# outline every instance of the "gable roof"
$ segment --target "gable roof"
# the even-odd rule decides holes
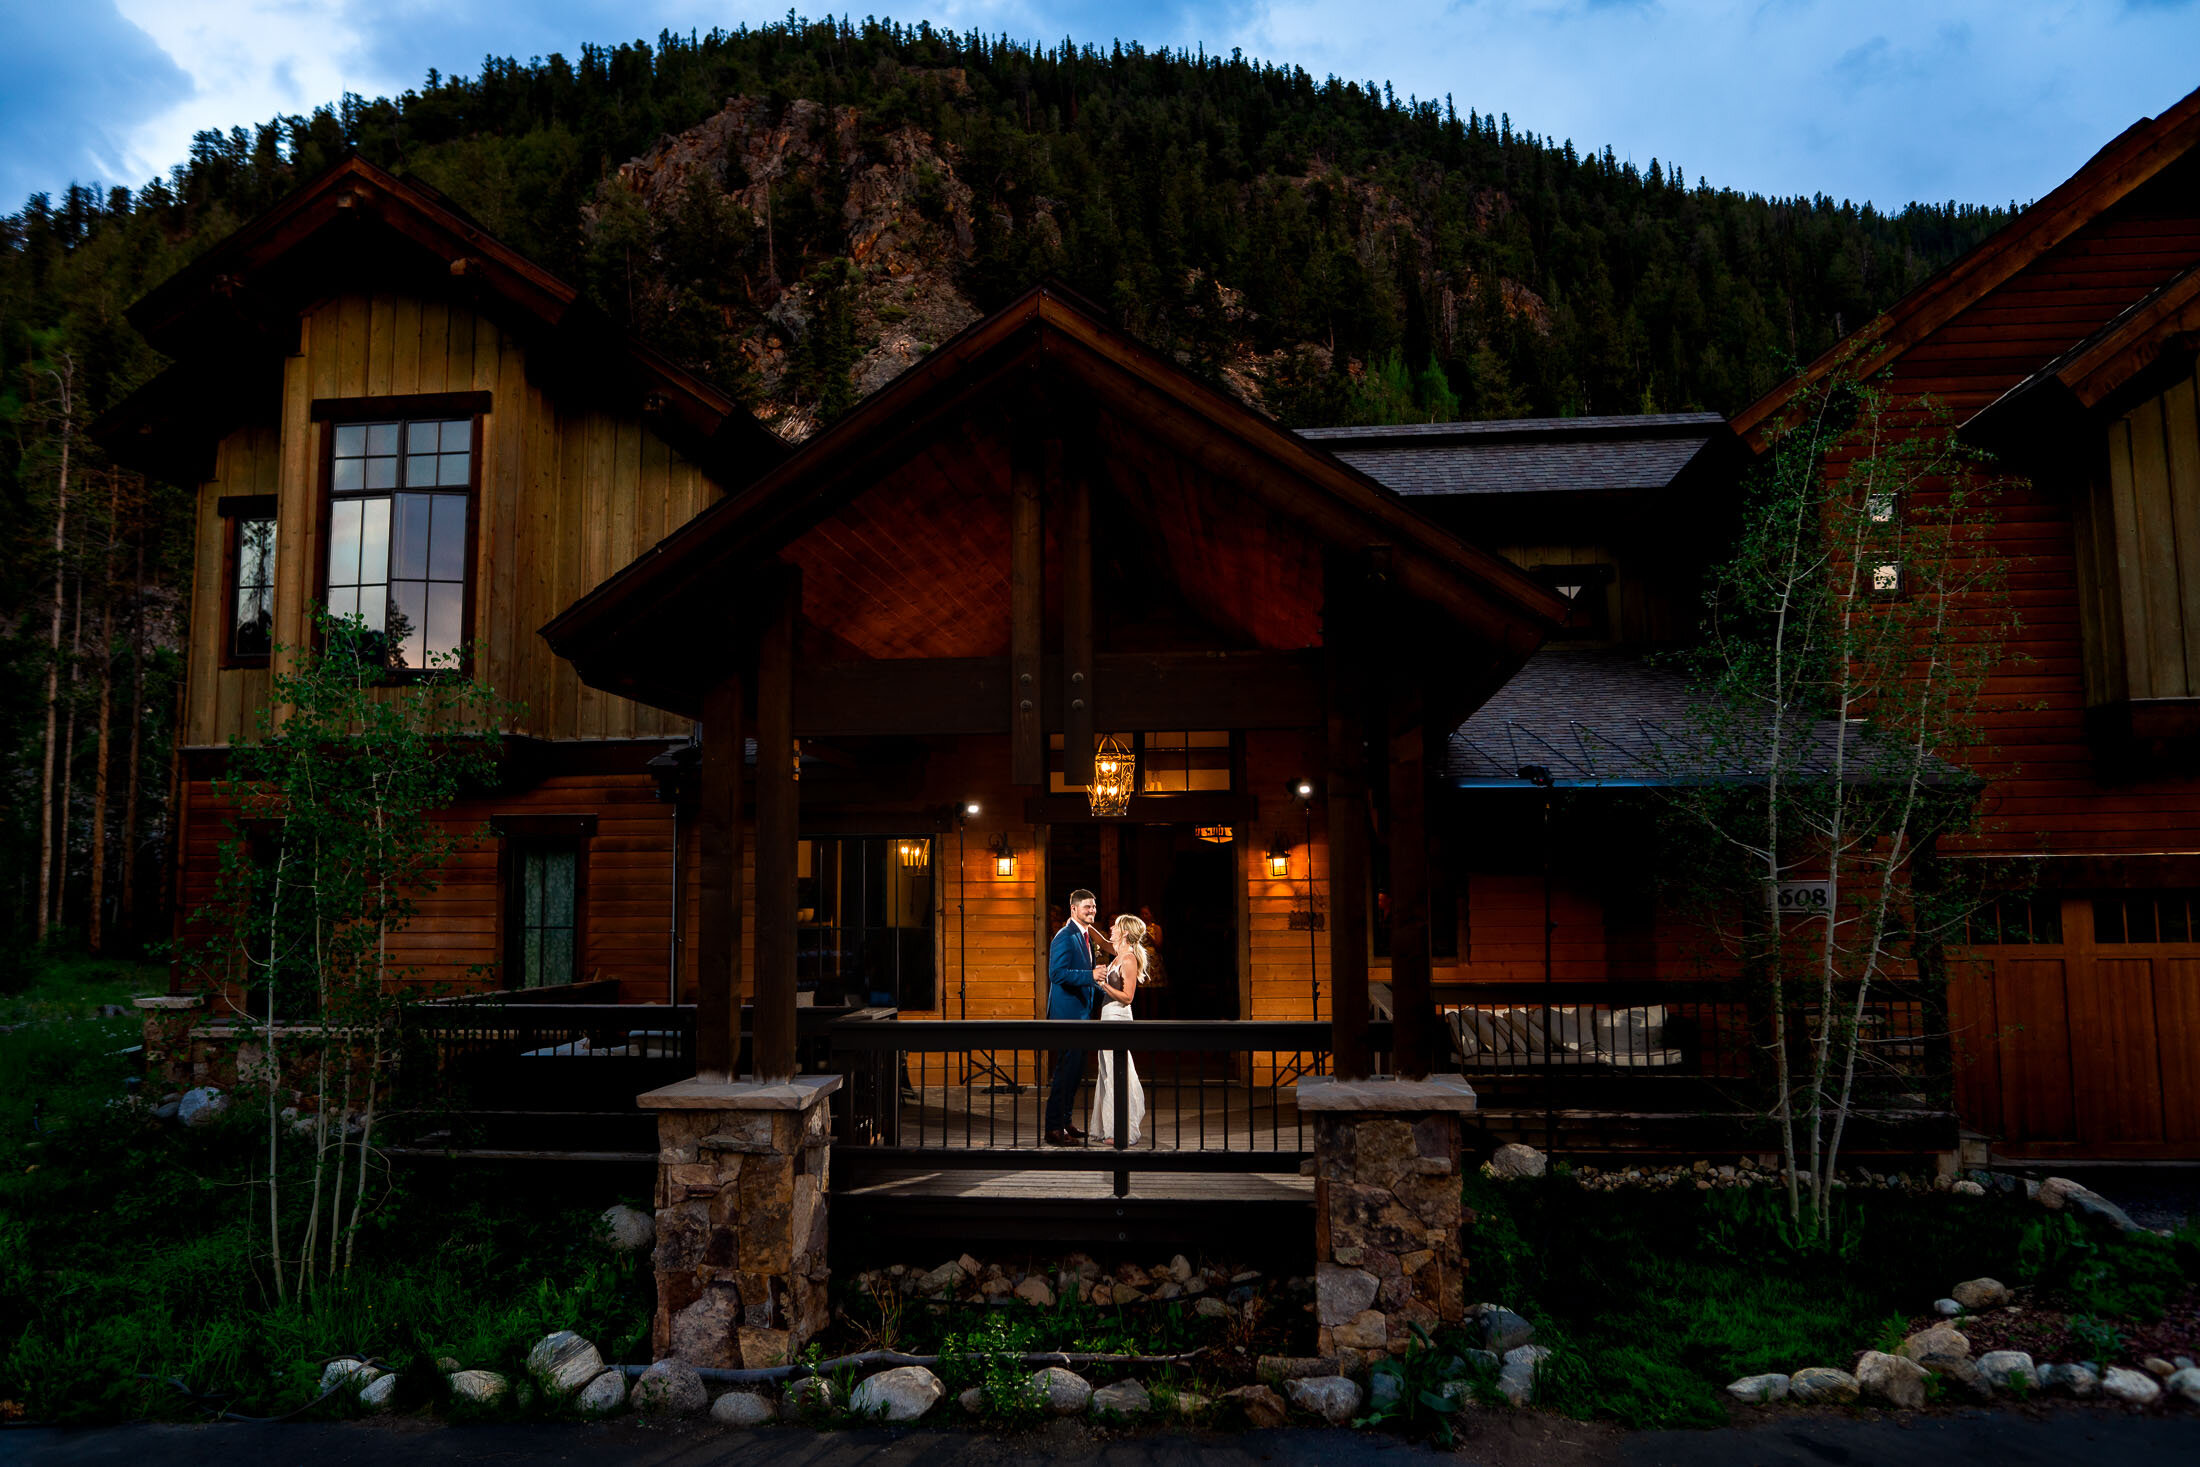
[[[2005,452],[2024,453],[2064,433],[2103,406],[2130,399],[2132,389],[2156,380],[2163,370],[2187,367],[2200,347],[2200,266],[2194,266],[2146,294],[2096,331],[2017,384],[1965,422],[1960,432],[1971,441]]]
[[[1862,378],[1887,365],[1962,311],[2074,236],[2099,215],[2141,187],[2200,144],[2200,89],[2195,89],[2157,117],[2141,119],[2102,148],[2075,173],[1986,240],[1927,280],[1875,319],[1851,334],[1731,419],[1734,430],[1748,445],[1762,447],[1761,434],[1799,392],[1840,367]]]
[[[1491,670],[1499,681],[1564,617],[1558,598],[1504,559],[1468,545],[1412,511],[1396,494],[1323,449],[1186,374],[1116,330],[1058,285],[1040,285],[950,340],[740,493],[718,502],[546,624],[541,633],[593,685],[670,708],[692,704],[694,667],[658,649],[691,641],[688,632],[707,613],[723,621],[727,587],[874,483],[938,432],[981,413],[996,421],[1025,393],[1066,386],[1131,421],[1186,459],[1286,511],[1324,546],[1389,546],[1399,589],[1491,649]]]
[[[1646,491],[1668,487],[1717,439],[1726,438],[1725,420],[1717,413],[1664,414],[1305,429],[1298,433],[1404,497]]]
[[[341,284],[384,283],[467,299],[511,330],[530,351],[530,369],[555,392],[577,394],[619,411],[646,412],[665,439],[723,482],[741,483],[787,449],[731,397],[660,355],[614,323],[569,284],[490,234],[441,192],[353,157],[329,167],[159,284],[128,309],[126,317],[172,364],[110,411],[94,430],[123,462],[166,478],[204,478],[214,440],[263,408],[237,382],[256,379],[295,347],[297,312]]]

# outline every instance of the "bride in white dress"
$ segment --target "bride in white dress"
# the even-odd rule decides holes
[[[1147,925],[1137,916],[1123,915],[1116,919],[1110,933],[1117,959],[1107,969],[1099,985],[1106,998],[1098,1017],[1104,1021],[1128,1022],[1134,1018],[1132,1006],[1137,987],[1146,980],[1147,950],[1143,943]],[[1093,1141],[1112,1143],[1115,1107],[1114,1053],[1104,1048],[1098,1054],[1098,1074],[1090,1131]],[[1145,1097],[1134,1065],[1127,1052],[1124,1057],[1128,1095],[1128,1144],[1135,1145],[1140,1138],[1146,1109]]]

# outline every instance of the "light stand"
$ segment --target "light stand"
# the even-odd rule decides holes
[[[955,811],[955,831],[957,839],[956,875],[958,920],[958,1018],[967,1022],[967,911],[966,830],[968,819],[979,813],[980,807],[976,801],[965,801]],[[1020,1094],[1023,1088],[1013,1075],[1000,1070],[995,1059],[995,1050],[971,1051],[967,1060],[966,1084],[984,1077],[992,1082],[981,1087],[980,1094]]]

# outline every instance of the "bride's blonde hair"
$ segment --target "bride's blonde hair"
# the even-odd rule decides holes
[[[1138,916],[1125,914],[1115,919],[1111,928],[1111,938],[1115,941],[1118,958],[1123,955],[1127,944],[1129,952],[1135,956],[1137,967],[1135,983],[1143,984],[1147,975],[1148,953],[1144,943],[1148,925]]]

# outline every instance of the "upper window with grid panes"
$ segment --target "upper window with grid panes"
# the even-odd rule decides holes
[[[473,417],[335,423],[330,434],[328,540],[324,603],[332,616],[356,616],[386,637],[391,666],[416,670],[454,666],[467,637],[471,510],[477,458]]]

